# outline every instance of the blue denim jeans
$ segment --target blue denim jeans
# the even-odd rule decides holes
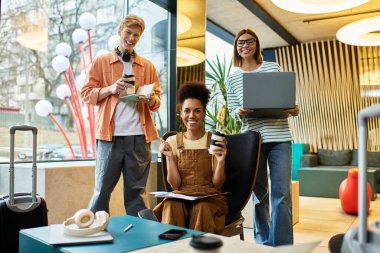
[[[254,234],[256,243],[274,246],[293,244],[292,200],[291,197],[291,156],[292,158],[291,142],[273,142],[271,143],[263,143],[261,146],[261,152],[258,172],[254,189],[253,199],[254,229]],[[270,188],[271,212],[269,216],[269,197],[268,176],[267,163],[269,163],[269,173],[271,189]]]
[[[150,143],[146,143],[145,135],[137,135],[135,136],[114,136],[112,142],[108,141],[97,140],[95,179],[95,186],[93,195],[88,207],[94,212],[103,210],[109,212],[109,203],[111,195],[121,175],[123,175],[124,205],[127,215],[137,216],[138,211],[146,208],[144,201],[146,197],[145,188],[149,172],[151,157]]]

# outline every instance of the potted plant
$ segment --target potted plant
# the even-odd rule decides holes
[[[206,117],[206,124],[210,129],[212,131],[220,131],[226,134],[232,134],[239,133],[241,129],[241,122],[237,120],[231,116],[227,106],[227,89],[226,80],[230,73],[232,65],[231,60],[227,65],[225,57],[224,57],[222,62],[217,55],[216,60],[212,61],[206,60],[206,63],[210,70],[206,72],[206,83],[210,85],[211,91],[211,99],[208,107],[206,110],[207,119]]]

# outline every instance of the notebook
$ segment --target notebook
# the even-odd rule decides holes
[[[64,234],[63,229],[63,225],[61,224],[53,224],[49,226],[49,239],[48,243],[55,246],[60,245],[67,245],[88,244],[101,243],[112,242],[113,238],[111,234],[110,233],[106,231],[102,231],[93,235],[83,236],[71,236]]]
[[[261,118],[281,118],[288,117],[288,114],[283,110],[289,108],[294,108],[296,105],[296,77],[295,72],[267,72],[263,73],[243,73],[243,107],[245,108],[254,109],[254,112],[248,115],[248,117]]]
[[[193,201],[201,199],[219,195],[227,195],[228,193],[226,192],[222,193],[208,194],[200,196],[193,196],[182,194],[175,193],[171,192],[161,191],[157,191],[159,192],[150,192],[150,194],[152,194],[156,196],[156,197],[169,198],[173,198],[182,199],[186,200]]]
[[[132,94],[120,97],[120,99],[130,100],[132,101],[136,101],[140,98],[145,98],[154,91],[155,85],[155,83],[151,83],[153,84],[144,85],[139,87],[135,94]]]

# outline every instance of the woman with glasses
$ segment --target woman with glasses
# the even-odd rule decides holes
[[[239,69],[227,78],[227,86],[228,106],[229,110],[234,117],[242,121],[243,126],[242,131],[256,131],[260,133],[262,138],[262,142],[259,168],[253,193],[254,219],[254,236],[257,243],[274,246],[289,244],[293,244],[292,204],[291,195],[291,154],[292,156],[291,144],[292,138],[287,118],[253,118],[248,116],[254,110],[243,107],[243,73],[280,72],[281,68],[277,63],[273,62],[264,61],[261,52],[259,39],[254,31],[250,29],[243,29],[236,35],[234,44],[233,65]],[[294,108],[285,110],[289,116],[297,116],[299,112],[298,105]],[[267,165],[269,165],[269,173],[271,190],[269,191],[268,175]],[[271,213],[269,213],[269,192],[271,201]]]

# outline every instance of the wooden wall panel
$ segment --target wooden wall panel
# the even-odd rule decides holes
[[[295,143],[311,143],[311,151],[315,152],[320,148],[337,150],[350,149],[357,149],[357,113],[363,108],[380,103],[380,47],[357,47],[344,44],[334,40],[332,41],[320,41],[279,48],[275,50],[277,63],[281,65],[284,71],[293,71],[297,73],[297,102],[301,108],[300,115],[289,119]],[[369,131],[368,136],[368,150],[373,151],[380,151],[380,119],[371,119],[368,124]]]
[[[199,64],[186,67],[177,67],[177,91],[181,85],[185,82],[190,81],[194,81],[205,82],[205,62],[203,62]]]

